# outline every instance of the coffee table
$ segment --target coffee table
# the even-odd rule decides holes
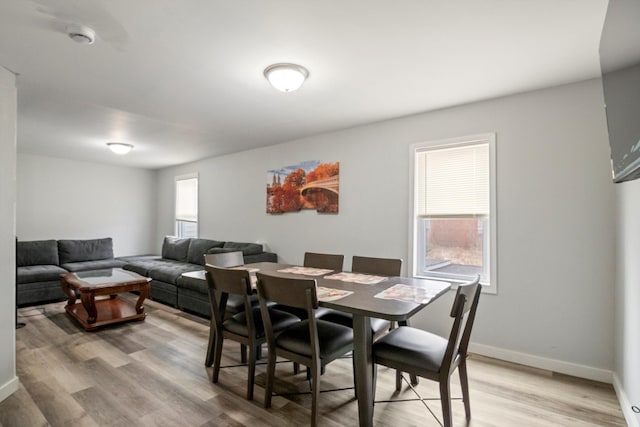
[[[65,310],[80,323],[88,332],[105,325],[135,320],[144,320],[146,316],[143,303],[150,293],[150,279],[133,272],[117,268],[65,273],[60,276],[61,287],[68,297],[68,301]],[[130,302],[118,297],[118,293],[138,291],[139,295],[135,306]],[[109,298],[95,299],[102,296]],[[76,303],[78,296],[81,301]]]

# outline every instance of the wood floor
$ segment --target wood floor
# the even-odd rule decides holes
[[[28,325],[16,331],[17,370],[20,381],[19,390],[0,404],[0,427],[67,426],[308,426],[311,404],[304,372],[295,376],[290,362],[279,363],[276,372],[278,393],[291,393],[273,399],[273,406],[269,411],[262,408],[266,366],[258,366],[254,402],[245,401],[246,367],[239,366],[222,369],[218,385],[211,382],[211,369],[203,365],[208,335],[208,321],[148,300],[146,306],[148,314],[146,321],[110,326],[95,332],[85,332],[64,312],[64,302],[19,309],[20,320]],[[612,386],[597,383],[471,355],[469,365],[472,418],[470,426],[626,426]],[[329,365],[321,382],[322,390],[341,389],[322,393],[320,397],[320,426],[357,426],[357,407],[352,386],[352,365],[350,359],[341,359]],[[441,413],[436,383],[422,380],[416,390],[423,397],[436,398],[427,402],[376,403],[374,417],[375,426],[440,426]],[[395,393],[394,372],[380,367],[376,400],[415,398],[414,391],[405,383],[401,392]],[[224,365],[239,365],[239,345],[229,341],[225,344]],[[466,426],[462,401],[453,402],[454,426]],[[457,374],[453,376],[453,396],[460,396]]]

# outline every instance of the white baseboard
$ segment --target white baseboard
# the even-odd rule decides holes
[[[623,414],[627,423],[628,427],[640,427],[640,414],[634,413],[632,409],[632,405],[623,387],[618,376],[615,372],[613,375],[613,386],[617,396],[618,400],[620,403]]]
[[[612,371],[558,360],[541,357],[481,344],[470,343],[469,348],[469,352],[506,361],[573,376],[611,384],[612,382]]]
[[[14,376],[13,378],[1,386],[0,387],[0,402],[1,402],[12,394],[16,391],[18,390],[19,382],[18,376]]]

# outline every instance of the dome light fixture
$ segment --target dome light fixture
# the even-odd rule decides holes
[[[107,143],[107,145],[112,152],[119,155],[124,155],[130,152],[133,147],[133,145],[125,143],[113,142],[109,142],[111,143]]]
[[[76,42],[82,44],[93,44],[95,40],[95,32],[93,29],[82,25],[72,24],[67,26],[66,31],[70,38]]]
[[[283,92],[291,92],[300,88],[309,75],[308,70],[300,65],[288,63],[279,63],[271,65],[264,70],[264,75],[274,88]]]

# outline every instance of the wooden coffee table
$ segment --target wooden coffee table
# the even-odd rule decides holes
[[[117,268],[67,273],[61,275],[60,281],[62,289],[69,298],[65,310],[73,317],[88,331],[94,330],[99,327],[111,324],[135,320],[144,320],[146,316],[143,303],[150,293],[150,279],[133,272]],[[118,293],[138,291],[139,296],[135,305],[118,297]],[[78,296],[82,302],[75,302]]]

